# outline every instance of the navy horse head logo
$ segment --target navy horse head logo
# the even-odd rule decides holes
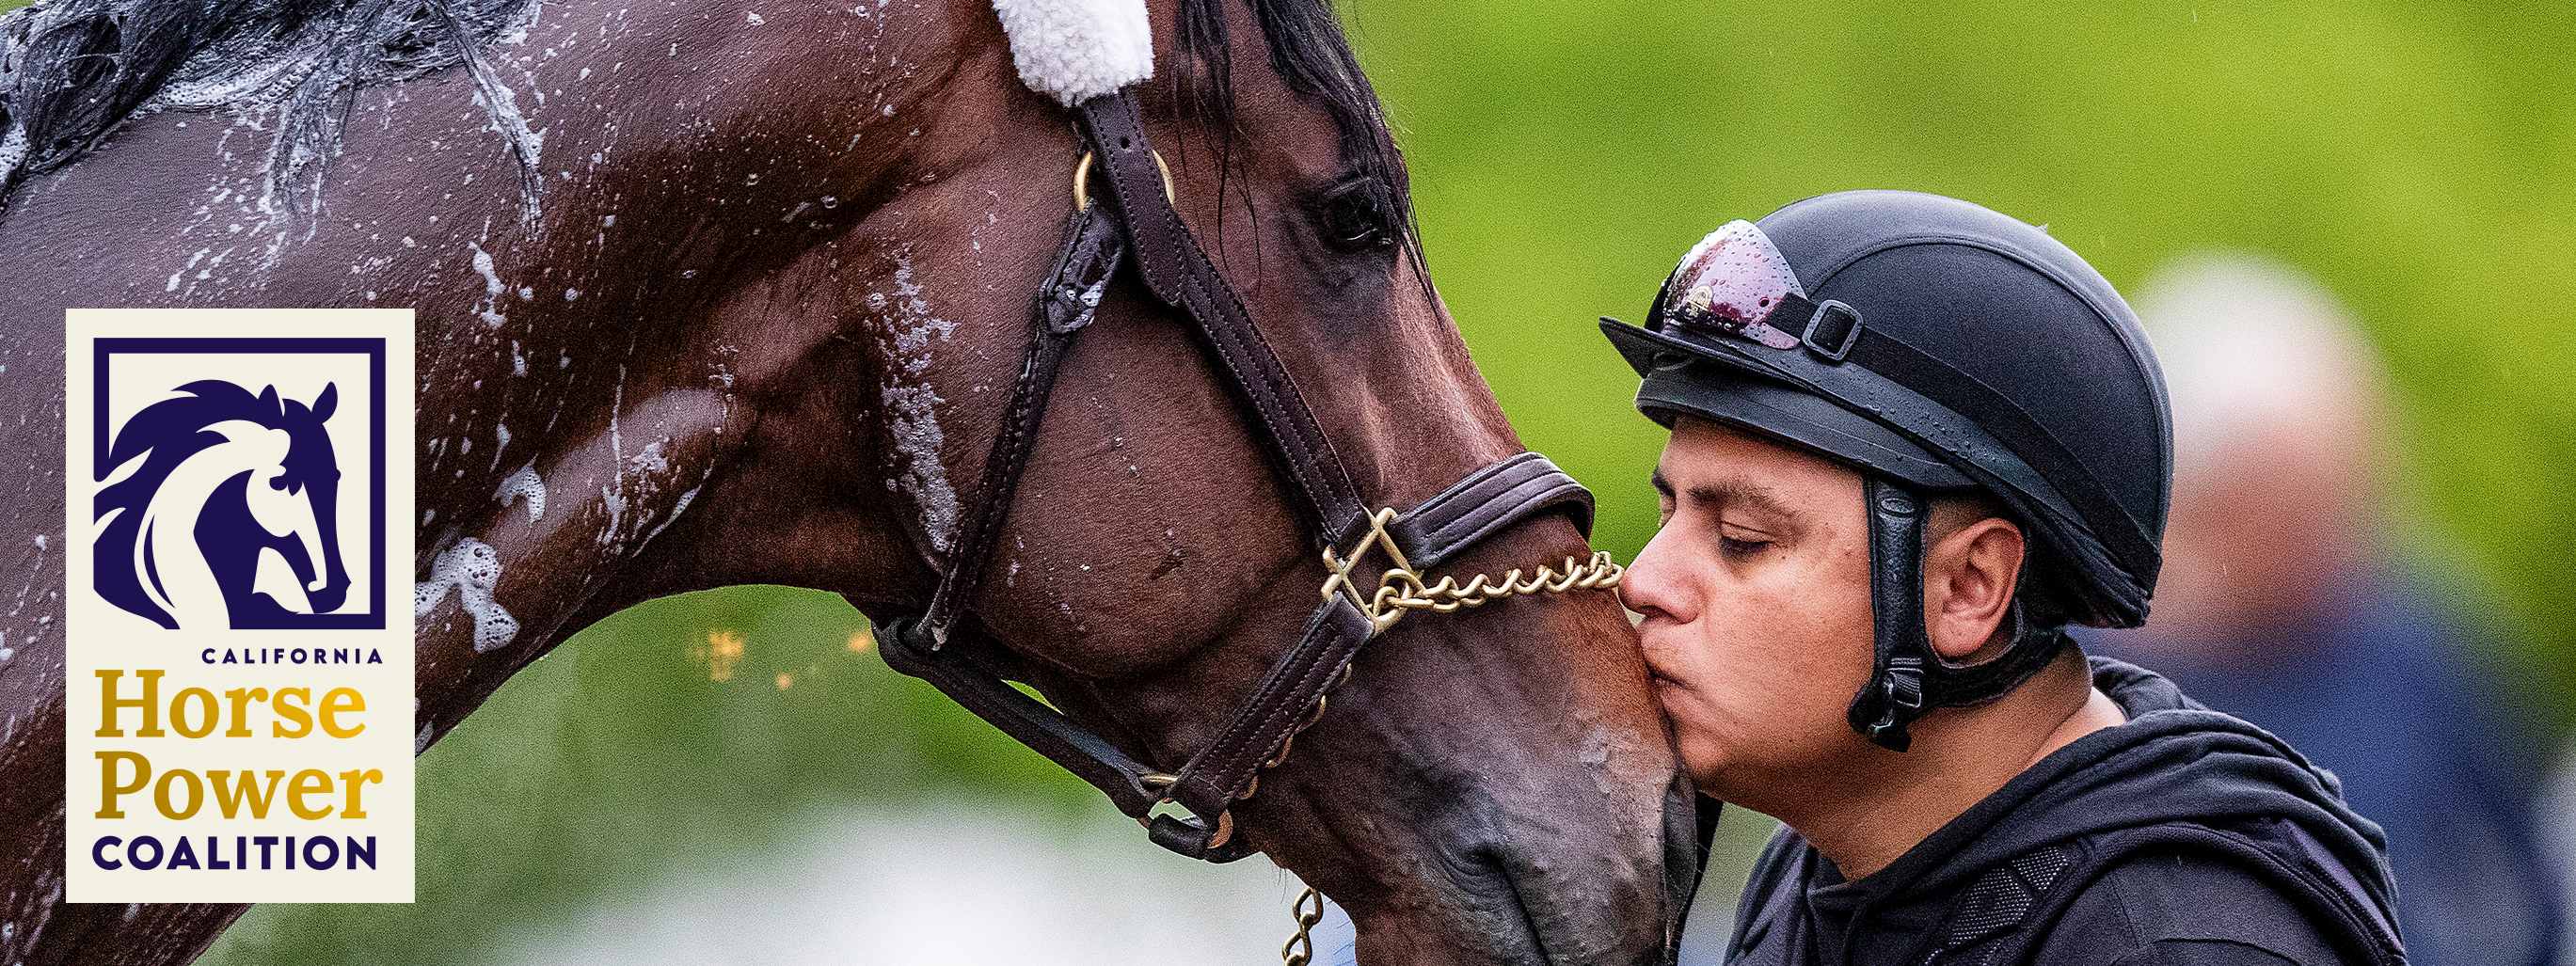
[[[229,381],[202,380],[179,387],[178,394],[147,406],[118,428],[96,471],[103,485],[96,497],[95,585],[102,597],[119,608],[173,630],[183,626],[273,629],[299,626],[298,618],[337,611],[352,585],[339,548],[338,497],[341,474],[326,425],[337,406],[337,384],[326,385],[309,406],[267,388],[256,396]]]

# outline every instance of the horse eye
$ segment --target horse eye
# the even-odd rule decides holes
[[[1373,177],[1360,175],[1343,180],[1327,190],[1322,197],[1322,228],[1327,241],[1346,251],[1356,251],[1393,244],[1393,235],[1389,221],[1393,213],[1384,184]]]

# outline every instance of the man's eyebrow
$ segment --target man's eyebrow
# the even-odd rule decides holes
[[[1748,509],[1786,517],[1797,517],[1797,513],[1770,488],[1732,480],[1694,485],[1679,493],[1659,467],[1652,475],[1652,482],[1659,493],[1671,499],[1686,495],[1690,502]]]
[[[1722,506],[1741,507],[1782,517],[1794,519],[1800,516],[1774,489],[1731,481],[1691,488],[1692,499],[1717,503]]]

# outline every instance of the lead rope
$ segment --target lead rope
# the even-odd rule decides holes
[[[1313,961],[1313,948],[1310,931],[1323,917],[1323,898],[1317,889],[1308,886],[1292,903],[1292,916],[1297,923],[1295,933],[1282,948],[1283,966],[1309,966]],[[1313,900],[1311,909],[1307,908],[1309,899]]]

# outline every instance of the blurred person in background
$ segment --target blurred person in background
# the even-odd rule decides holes
[[[2567,911],[2576,909],[2576,741],[2572,741],[2561,756],[2540,797],[2539,815],[2543,818],[2541,833],[2549,854],[2557,860],[2561,878],[2558,907],[2562,932],[2558,943],[2560,966],[2576,966],[2576,941],[2570,941],[2564,934]]]
[[[2387,501],[2386,398],[2379,363],[2355,323],[2317,283],[2286,267],[2241,256],[2199,256],[2176,262],[2142,288],[2137,307],[2164,368],[2174,420],[2175,476],[2162,570],[2149,622],[2134,631],[2079,631],[2087,650],[2133,661],[2167,675],[2194,699],[2270,730],[2337,775],[2352,808],[2384,826],[2399,887],[2399,919],[2413,966],[2517,966],[2555,962],[2560,917],[2549,858],[2534,835],[2535,765],[2520,736],[2498,726],[2498,696],[2484,686],[2474,662],[2475,636],[2438,602],[2458,598],[2418,570]]]

